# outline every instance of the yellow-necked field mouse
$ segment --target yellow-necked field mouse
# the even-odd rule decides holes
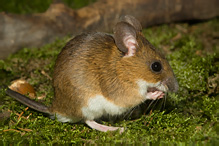
[[[148,40],[143,36],[140,22],[133,17],[126,14],[115,26],[113,35],[98,32],[92,33],[84,33],[75,37],[67,43],[58,56],[55,66],[54,72],[53,83],[55,94],[52,104],[49,108],[41,103],[34,101],[10,89],[6,89],[6,93],[22,103],[38,111],[56,116],[58,121],[63,122],[71,122],[75,123],[81,121],[85,123],[92,128],[101,131],[113,131],[119,129],[121,133],[125,130],[120,127],[111,127],[100,124],[94,121],[105,115],[111,115],[113,116],[120,115],[132,109],[146,100],[153,100],[162,98],[167,91],[176,92],[178,89],[178,84],[173,72],[168,62],[162,54],[150,44]]]

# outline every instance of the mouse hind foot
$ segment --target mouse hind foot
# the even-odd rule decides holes
[[[110,131],[114,131],[119,130],[120,134],[124,132],[124,128],[122,127],[114,127],[103,125],[91,120],[86,120],[85,123],[90,127],[93,129],[95,129],[99,131],[105,132]]]

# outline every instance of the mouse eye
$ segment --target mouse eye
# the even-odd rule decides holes
[[[152,63],[151,66],[151,70],[154,72],[160,72],[162,70],[162,66],[160,62],[156,61]]]

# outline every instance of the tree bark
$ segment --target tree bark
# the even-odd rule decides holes
[[[13,53],[22,48],[27,47],[39,47],[45,44],[53,41],[57,38],[63,37],[67,35],[76,35],[82,32],[89,31],[97,31],[112,32],[112,28],[118,20],[121,15],[132,15],[138,19],[142,23],[143,28],[154,25],[181,21],[196,20],[204,20],[219,16],[219,0],[146,0],[100,0],[95,3],[77,10],[70,9],[62,3],[51,4],[50,8],[44,13],[28,15],[18,15],[14,14],[0,13],[0,59],[7,57],[11,53]]]

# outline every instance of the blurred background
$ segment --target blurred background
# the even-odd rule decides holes
[[[97,0],[30,0],[0,0],[0,12],[14,13],[19,14],[23,14],[40,13],[45,12],[49,7],[51,3],[56,2],[62,2],[71,8],[76,9],[83,7],[92,3],[96,1]]]

